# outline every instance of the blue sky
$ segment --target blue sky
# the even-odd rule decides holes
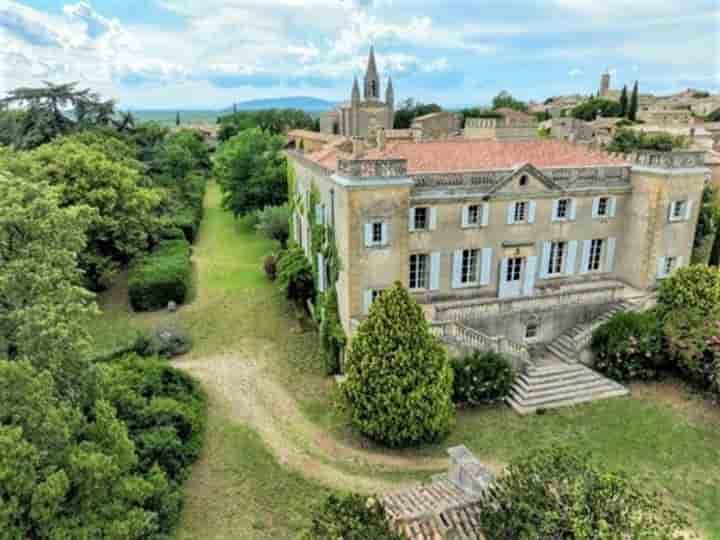
[[[409,97],[453,106],[486,103],[504,88],[522,99],[540,99],[557,94],[596,92],[601,72],[610,68],[615,87],[639,79],[642,92],[669,93],[693,86],[720,93],[720,2],[716,0],[379,0],[98,0],[92,1],[0,0],[0,94],[15,86],[75,80],[119,101],[123,108],[220,108],[244,99],[304,95],[342,101],[349,97],[353,74],[362,75],[370,43],[375,44],[382,76],[393,75],[398,100]]]

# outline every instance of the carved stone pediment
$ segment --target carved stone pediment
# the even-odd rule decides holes
[[[525,193],[535,193],[543,191],[564,191],[561,186],[530,163],[525,163],[517,167],[491,189],[489,193],[490,196],[495,196],[507,194],[514,195]]]

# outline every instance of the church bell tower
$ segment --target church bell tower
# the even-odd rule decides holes
[[[365,100],[372,101],[378,101],[380,98],[381,87],[380,89],[380,79],[378,73],[373,46],[371,46],[369,55],[367,71],[365,76],[364,95]]]

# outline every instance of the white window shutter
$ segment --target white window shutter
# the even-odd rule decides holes
[[[437,225],[437,208],[435,207],[430,207],[429,212],[430,216],[429,223],[429,230],[433,231],[436,229]]]
[[[440,252],[432,252],[430,258],[430,290],[434,291],[439,289],[440,262]]]
[[[683,267],[684,258],[682,256],[678,256],[676,259],[676,264],[675,269],[678,269]]]
[[[537,256],[532,256],[527,258],[526,262],[524,286],[523,287],[523,296],[531,296],[534,294],[535,286],[535,281],[537,269]]]
[[[617,197],[612,195],[609,199],[609,217],[614,218],[616,215],[617,201]]]
[[[547,241],[542,243],[542,254],[540,272],[540,278],[546,278],[548,274],[550,254],[551,250],[551,242]]]
[[[373,293],[372,289],[366,289],[363,293],[363,314],[368,315],[371,307]]]
[[[677,220],[676,219],[675,217],[674,217],[676,201],[672,201],[669,206],[668,213],[668,221],[672,222]]]
[[[599,209],[600,197],[597,197],[593,199],[592,212],[592,218],[595,219],[599,217]]]
[[[366,223],[364,226],[365,247],[372,247],[373,243],[372,230],[373,228],[372,223]]]
[[[532,225],[535,221],[536,209],[536,202],[534,201],[530,201],[529,204],[528,223]]]
[[[584,240],[583,243],[582,255],[580,273],[583,274],[588,273],[589,269],[590,256],[591,244],[591,240]]]
[[[492,248],[482,248],[482,258],[480,274],[480,285],[485,286],[490,284],[492,266],[493,250]]]
[[[482,206],[481,226],[485,227],[489,225],[490,204],[485,202]]]
[[[382,239],[381,243],[384,247],[385,246],[389,245],[390,241],[390,226],[388,223],[384,222],[382,224]]]
[[[320,293],[325,292],[325,266],[324,257],[322,253],[317,253],[317,261],[318,289]]]
[[[409,219],[408,228],[410,232],[414,231],[415,229],[415,208],[410,208],[409,211]]]
[[[516,203],[510,203],[507,210],[507,224],[511,225],[515,223],[514,217],[515,215],[515,207]]]
[[[568,244],[568,252],[565,267],[565,273],[568,277],[574,275],[575,271],[577,254],[578,242],[576,241],[570,241]]]
[[[577,199],[570,199],[569,218],[569,220],[574,221],[576,220],[577,210]]]
[[[685,220],[689,220],[691,219],[693,206],[693,201],[689,200],[687,200],[686,207],[686,211]]]
[[[506,279],[508,270],[509,260],[508,258],[503,258],[500,265],[499,288],[499,297],[503,298],[507,296],[507,287],[508,287]]]
[[[461,276],[462,268],[462,264],[463,250],[455,250],[453,254],[452,267],[452,288],[462,288]]]
[[[469,206],[465,205],[463,207],[462,205],[461,222],[461,226],[466,229],[469,225]]]
[[[559,200],[553,200],[552,212],[552,216],[551,220],[554,222],[559,220],[558,214],[559,206]]]
[[[331,226],[331,216],[330,207],[324,207],[325,213],[325,225],[329,226],[330,224]]]
[[[666,261],[666,257],[659,257],[658,259],[657,272],[657,277],[660,278],[664,278],[666,277],[665,272]]]
[[[315,207],[315,212],[316,224],[319,225],[323,225],[324,219],[324,213],[323,206],[320,204],[316,204]]]
[[[616,238],[612,237],[608,238],[607,245],[606,257],[605,262],[605,272],[614,272],[614,262],[616,246]]]

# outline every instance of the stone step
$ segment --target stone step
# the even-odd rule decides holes
[[[540,400],[541,401],[550,400],[556,398],[565,398],[571,395],[578,395],[582,393],[592,393],[598,390],[608,390],[615,389],[615,384],[608,384],[608,381],[598,378],[594,378],[586,381],[579,381],[554,388],[540,389],[533,387],[525,390],[518,385],[513,386],[511,393],[514,397],[527,404]]]
[[[506,398],[506,402],[518,413],[522,415],[527,415],[536,413],[538,409],[552,409],[579,405],[585,403],[618,397],[624,397],[630,393],[626,388],[621,390],[614,390],[592,395],[587,395],[570,399],[557,401],[544,404],[540,406],[530,405],[530,406],[517,402],[514,398],[510,397]]]
[[[566,379],[552,380],[548,382],[540,381],[529,381],[526,379],[519,377],[514,385],[528,391],[540,391],[564,388],[571,384],[582,384],[596,380],[596,375],[591,373],[582,373],[584,374],[579,374],[573,379],[568,378]]]
[[[567,352],[564,350],[559,348],[552,343],[547,346],[547,350],[555,356],[561,360],[565,362],[574,362],[575,358],[575,354]]]
[[[557,338],[551,343],[561,344],[572,350],[575,348],[575,343],[573,339],[569,336],[565,335],[562,335]]]
[[[585,371],[566,371],[565,372],[561,372],[542,374],[521,374],[518,378],[519,381],[523,381],[530,386],[541,384],[546,384],[557,383],[563,381],[573,381],[588,375]],[[580,364],[574,364],[580,367]]]
[[[565,391],[538,397],[524,397],[513,390],[510,395],[519,403],[526,407],[542,407],[552,403],[560,402],[589,396],[589,397],[610,392],[622,392],[624,395],[630,392],[626,389],[616,384],[615,383],[598,385],[588,389],[581,388],[577,389],[566,389]]]
[[[559,375],[565,375],[580,372],[587,369],[583,366],[575,364],[569,364],[558,362],[556,364],[545,366],[528,366],[524,374],[530,377],[539,377]]]

